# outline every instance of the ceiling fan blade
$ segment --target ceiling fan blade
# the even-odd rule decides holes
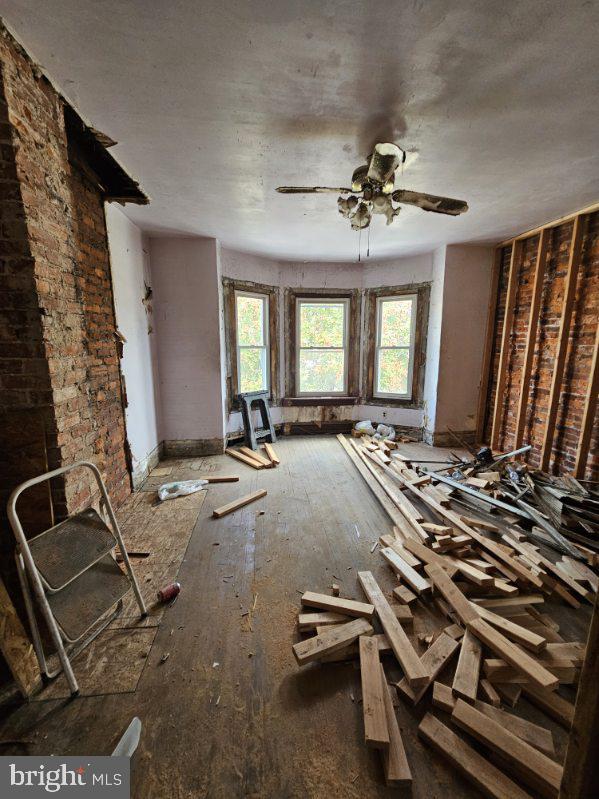
[[[452,215],[458,215],[468,210],[468,205],[465,201],[442,197],[429,194],[401,189],[392,192],[392,197],[394,201],[402,204],[414,205],[426,211]]]
[[[394,174],[402,159],[403,150],[393,143],[379,143],[375,145],[369,165],[367,176],[372,182],[382,185],[393,179]]]
[[[334,187],[306,187],[282,186],[276,189],[277,192],[286,194],[315,193],[352,193],[352,188]]]

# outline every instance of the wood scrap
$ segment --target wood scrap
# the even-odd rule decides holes
[[[218,508],[214,509],[212,514],[214,518],[220,518],[241,508],[267,495],[266,489],[261,489],[239,498]]]
[[[301,601],[303,605],[317,608],[354,617],[363,617],[368,619],[372,618],[375,609],[372,603],[370,604],[313,592],[306,592],[301,596]]]
[[[422,657],[421,661],[428,674],[428,681],[422,686],[415,690],[410,686],[406,678],[402,679],[397,685],[397,690],[401,694],[415,705],[421,700],[427,690],[450,660],[453,655],[457,650],[459,646],[458,642],[449,636],[442,633],[427,650]]]
[[[475,700],[477,695],[480,669],[482,656],[482,646],[470,629],[467,629],[462,639],[460,652],[452,686],[452,691],[454,695],[471,702]]]
[[[389,747],[390,740],[384,698],[383,675],[381,668],[377,643],[367,636],[360,636],[359,641],[360,667],[362,692],[362,705],[365,740],[367,745],[377,748]]]
[[[322,634],[294,644],[292,648],[295,657],[299,665],[303,665],[319,659],[325,655],[330,654],[349,645],[361,636],[372,635],[373,627],[363,618],[358,618],[345,624],[333,625]]]
[[[257,461],[256,459],[248,457],[248,456],[236,450],[228,447],[225,451],[226,454],[238,460],[255,469],[260,469],[264,468],[262,464]]]
[[[381,679],[383,686],[383,695],[389,739],[389,746],[382,751],[386,785],[400,787],[409,787],[412,782],[412,776],[407,759],[395,710],[389,686],[387,682],[384,670],[381,664]]]

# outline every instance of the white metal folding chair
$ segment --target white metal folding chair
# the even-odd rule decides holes
[[[15,557],[36,653],[42,674],[47,679],[53,679],[63,670],[72,695],[78,694],[79,690],[70,660],[90,643],[122,611],[124,595],[132,588],[142,617],[147,613],[110,500],[99,470],[92,462],[80,461],[30,479],[16,487],[8,501],[8,517],[17,541]],[[108,518],[109,525],[91,506],[28,540],[25,535],[15,507],[19,496],[29,488],[80,467],[91,469],[101,494],[102,508]],[[35,610],[36,602],[48,627],[59,661],[59,667],[50,669],[45,655]],[[118,544],[126,572],[121,570],[113,556],[113,549]]]

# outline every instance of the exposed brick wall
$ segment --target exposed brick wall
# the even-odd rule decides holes
[[[585,218],[582,252],[567,355],[558,413],[550,468],[554,473],[567,474],[573,471],[580,433],[582,413],[589,377],[596,331],[599,318],[599,212]],[[544,431],[560,320],[573,224],[569,222],[552,229],[549,247],[531,379],[529,404],[524,433],[524,442],[534,445],[528,461],[538,468]],[[501,449],[508,450],[513,446],[516,420],[539,235],[523,241],[514,317],[511,334],[500,442]],[[494,347],[486,424],[486,438],[489,439],[505,307],[510,257],[510,246],[503,249],[494,336]],[[599,480],[599,419],[595,418],[586,477],[592,480]]]
[[[0,33],[1,84],[0,101],[1,213],[0,326],[4,346],[0,359],[0,409],[39,407],[45,422],[48,462],[51,469],[81,459],[93,460],[100,467],[114,503],[118,505],[130,491],[125,450],[125,433],[109,260],[102,193],[92,173],[66,137],[62,99],[12,38],[3,29]],[[88,501],[95,484],[76,473],[52,488],[57,516],[76,509]]]

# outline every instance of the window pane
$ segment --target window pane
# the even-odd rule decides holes
[[[343,347],[345,316],[345,303],[320,303],[300,302],[300,347]]]
[[[236,296],[237,330],[238,345],[261,346],[265,344],[264,339],[264,302],[262,298],[242,296]]]
[[[396,299],[398,300],[381,301],[381,313],[380,320],[381,324],[380,339],[380,345],[392,347],[403,346],[408,346],[410,343],[412,316],[412,309],[413,305],[412,300],[408,300]]]
[[[266,348],[241,348],[239,351],[239,391],[242,393],[256,391],[267,390]]]
[[[408,383],[409,353],[409,349],[383,349],[379,350],[377,384],[377,392],[381,393],[396,394],[408,394]]]
[[[306,393],[344,392],[344,350],[307,350],[300,350],[299,377],[299,392]]]

